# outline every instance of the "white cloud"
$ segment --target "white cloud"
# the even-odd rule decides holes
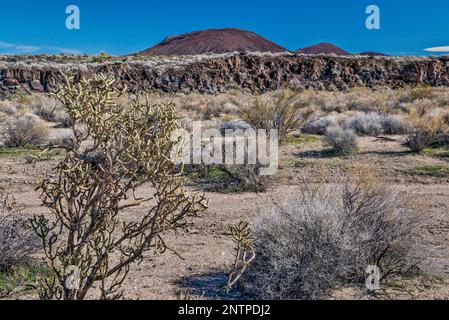
[[[425,51],[432,52],[449,52],[449,46],[441,46],[439,47],[435,47],[424,49]]]
[[[24,45],[7,43],[7,42],[0,41],[0,49],[5,49],[8,51],[13,51],[25,53],[29,53],[38,51],[41,49],[40,47]]]
[[[82,54],[82,52],[78,50],[66,48],[56,47],[46,47],[42,48],[45,50],[49,50],[50,52],[57,53],[69,54],[78,55]]]
[[[4,53],[7,54],[23,54],[46,53],[53,53],[76,54],[82,54],[82,52],[77,50],[66,48],[51,46],[34,46],[30,45],[14,44],[2,41],[0,41],[0,54]]]

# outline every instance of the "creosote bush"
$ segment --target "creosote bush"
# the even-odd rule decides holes
[[[311,114],[311,110],[307,109],[308,97],[303,97],[297,92],[286,90],[282,90],[275,93],[272,98],[266,97],[262,98],[262,97],[255,98],[252,104],[242,107],[241,112],[242,119],[251,125],[255,129],[267,129],[265,130],[275,129],[279,130],[279,138],[282,142],[288,134],[301,128]]]
[[[27,114],[14,120],[7,128],[7,135],[5,143],[7,147],[24,147],[28,145],[39,145],[44,143],[48,135],[48,129],[45,125],[44,122],[35,115],[31,114]]]
[[[327,297],[338,285],[365,283],[367,266],[374,265],[380,267],[382,280],[394,276],[406,274],[417,267],[423,258],[419,241],[428,233],[424,221],[430,218],[417,215],[401,203],[398,194],[382,183],[374,183],[365,177],[337,185],[314,187],[302,187],[299,193],[259,220],[256,224],[254,234],[255,258],[243,279],[242,285],[245,293],[256,299],[318,299]]]
[[[59,88],[55,94],[73,120],[72,130],[75,134],[75,141],[69,146],[53,146],[67,150],[65,157],[58,165],[40,184],[41,199],[52,215],[51,219],[36,215],[30,222],[33,229],[42,240],[46,262],[55,277],[41,281],[39,288],[40,298],[47,299],[80,300],[87,298],[116,299],[122,296],[121,287],[126,278],[132,264],[141,261],[146,253],[161,254],[168,249],[164,239],[164,233],[185,227],[188,219],[202,212],[206,207],[204,196],[190,195],[185,191],[180,175],[182,170],[171,161],[172,152],[179,141],[173,139],[173,132],[179,128],[174,104],[153,104],[144,96],[135,97],[129,106],[118,105],[116,101],[120,93],[115,90],[115,80],[100,74],[92,79],[83,80],[75,85],[67,77],[64,86]],[[141,206],[145,214],[130,221],[122,219],[121,212],[127,207]],[[141,198],[136,198],[134,190],[144,183],[150,184],[153,192]]]
[[[357,137],[355,133],[351,130],[343,129],[338,126],[327,128],[324,140],[328,145],[332,147],[336,154],[341,155],[348,155],[353,152],[354,152],[357,147]]]

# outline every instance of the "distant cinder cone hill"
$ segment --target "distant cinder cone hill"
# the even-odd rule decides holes
[[[377,52],[368,51],[366,52],[359,53],[359,55],[366,56],[385,56],[385,57],[389,56],[389,55]]]
[[[309,54],[326,54],[347,55],[351,55],[350,53],[330,43],[321,43],[319,44],[318,44],[303,48],[296,51],[296,53]]]
[[[213,29],[198,31],[166,38],[159,44],[153,47],[138,53],[139,55],[154,56],[195,55],[210,53],[223,53],[236,51],[241,52],[249,51],[250,52],[269,52],[276,53],[289,51],[288,50],[260,36],[253,32],[232,28],[225,29]]]

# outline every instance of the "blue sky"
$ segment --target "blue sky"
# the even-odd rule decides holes
[[[79,52],[93,54],[103,51],[116,55],[122,55],[142,50],[156,44],[166,37],[191,31],[212,28],[234,27],[253,31],[291,50],[321,42],[331,42],[351,52],[376,51],[398,55],[426,55],[424,48],[439,46],[449,46],[449,0],[370,0],[305,0],[239,0],[218,1],[208,0],[129,0],[125,1],[103,0],[70,0],[40,1],[24,0],[18,1],[0,0],[0,53]],[[367,30],[365,26],[365,8],[371,4],[379,6],[381,13],[381,30]],[[69,4],[79,5],[81,13],[81,30],[67,30],[65,26],[66,15],[65,10]]]

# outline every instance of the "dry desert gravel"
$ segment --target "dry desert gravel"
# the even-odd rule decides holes
[[[298,183],[315,183],[322,171],[326,172],[325,178],[331,183],[351,170],[354,166],[370,164],[396,189],[412,201],[412,205],[419,209],[424,214],[434,211],[444,213],[441,223],[434,228],[444,241],[449,241],[449,176],[420,175],[413,172],[413,168],[423,163],[448,163],[448,158],[440,158],[427,155],[414,155],[405,151],[401,145],[401,137],[385,140],[370,137],[360,138],[359,153],[348,157],[327,157],[319,152],[323,147],[321,140],[296,144],[289,144],[282,147],[280,172],[270,179],[268,190],[262,193],[216,193],[206,192],[210,208],[201,216],[192,220],[193,224],[184,231],[166,235],[168,246],[180,255],[169,252],[160,256],[146,255],[142,263],[133,266],[129,276],[124,285],[125,297],[129,299],[176,299],[179,291],[200,299],[224,299],[245,298],[236,289],[227,295],[223,287],[226,281],[225,264],[232,260],[232,243],[226,233],[229,226],[243,220],[251,222],[276,207],[286,197],[298,191]],[[12,194],[17,202],[25,206],[23,215],[47,214],[46,209],[40,206],[39,194],[35,190],[36,183],[57,164],[57,159],[30,164],[24,156],[15,156],[7,155],[0,158],[0,184],[2,192]],[[410,281],[410,291],[390,292],[394,298],[449,299],[449,252],[443,245],[441,249],[442,255],[427,261],[427,268],[439,275],[438,279],[421,279]],[[333,297],[340,299],[362,299],[367,298],[363,288],[351,287],[336,290]],[[122,219],[135,219],[145,211],[145,206],[125,210]],[[201,185],[190,183],[189,188],[193,191],[202,192]],[[151,188],[144,186],[137,191],[141,195],[151,193]]]

